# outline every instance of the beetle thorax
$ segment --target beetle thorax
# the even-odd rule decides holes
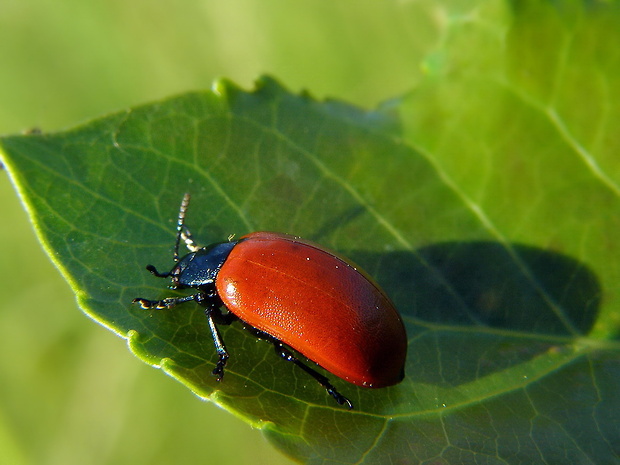
[[[192,252],[181,258],[171,273],[173,285],[180,288],[190,288],[209,289],[213,287],[219,271],[236,242],[223,242],[199,249],[198,251]]]

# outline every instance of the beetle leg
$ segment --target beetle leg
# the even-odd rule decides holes
[[[143,309],[167,309],[188,301],[197,300],[197,295],[189,295],[191,296],[179,297],[171,297],[156,301],[154,301],[142,298],[137,298],[133,299],[132,303],[139,303]]]
[[[353,405],[349,399],[339,393],[333,385],[329,381],[329,379],[308,366],[298,359],[292,353],[284,344],[274,338],[272,342],[274,346],[276,353],[284,359],[293,363],[311,376],[322,386],[326,389],[327,393],[333,397],[339,405],[347,405],[349,409],[353,409]]]
[[[205,312],[219,359],[212,373],[216,378],[220,382],[224,375],[224,368],[229,357],[225,344],[216,324],[228,325],[238,318],[234,314],[230,313],[223,315],[219,308],[221,301],[215,291],[208,293],[196,294],[196,302],[205,307]]]
[[[217,353],[219,357],[217,364],[212,373],[216,378],[220,382],[224,375],[224,368],[229,357],[229,355],[226,349],[224,342],[218,329],[215,320],[220,313],[216,306],[206,308],[205,312],[212,335]]]
[[[236,318],[235,314],[229,313],[223,315],[218,308],[217,303],[212,303],[213,295],[208,295],[202,292],[191,295],[182,297],[171,297],[156,301],[140,298],[133,299],[132,303],[139,303],[143,309],[168,309],[182,303],[194,301],[206,307],[205,312],[212,335],[217,353],[219,358],[213,373],[219,382],[224,376],[224,368],[229,357],[223,340],[217,327],[217,323],[227,325],[232,323]]]
[[[293,354],[282,342],[270,335],[264,332],[251,327],[247,327],[245,328],[251,331],[255,336],[268,341],[272,343],[277,354],[285,360],[293,363],[311,376],[322,386],[326,389],[327,393],[333,397],[339,405],[347,405],[349,409],[354,409],[352,402],[347,398],[338,392],[334,386],[330,383],[328,378],[322,375],[318,372],[305,364],[295,356]]]

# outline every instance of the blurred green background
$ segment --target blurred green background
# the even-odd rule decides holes
[[[430,2],[298,0],[228,0],[183,0],[179,2],[106,0],[2,0],[0,7],[0,135],[36,128],[46,131],[58,130],[106,113],[194,89],[208,88],[215,77],[226,77],[249,89],[257,76],[268,72],[294,91],[309,90],[316,98],[335,97],[370,108],[413,87],[420,77],[420,62],[437,40],[437,9]],[[3,293],[0,308],[0,462],[13,464],[113,464],[221,463],[284,464],[292,462],[272,448],[257,431],[215,406],[198,400],[182,385],[138,361],[128,351],[123,340],[88,320],[77,308],[73,294],[43,252],[5,173],[0,176],[1,220],[0,269]]]

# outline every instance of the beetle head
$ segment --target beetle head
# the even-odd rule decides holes
[[[171,270],[170,275],[172,282],[171,288],[194,288],[206,290],[204,287],[212,287],[214,284],[220,269],[230,253],[236,242],[224,242],[211,245],[190,253],[180,258],[176,266]]]

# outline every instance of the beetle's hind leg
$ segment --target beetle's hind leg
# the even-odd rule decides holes
[[[307,365],[297,358],[286,345],[272,336],[262,331],[251,328],[247,328],[258,337],[272,343],[277,354],[285,360],[293,363],[311,376],[322,386],[326,389],[327,393],[333,397],[339,405],[345,405],[350,409],[354,408],[352,403],[349,399],[338,392],[334,386],[330,383],[329,379]]]
[[[273,342],[276,353],[284,359],[293,363],[314,378],[322,386],[326,389],[327,393],[331,395],[339,405],[347,405],[349,409],[353,409],[353,405],[350,400],[338,392],[334,386],[330,383],[328,378],[322,375],[315,370],[311,368],[295,357],[292,353],[284,344],[279,341],[274,339]]]

